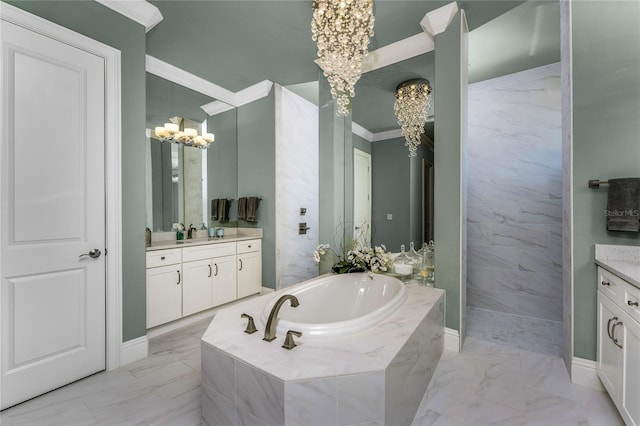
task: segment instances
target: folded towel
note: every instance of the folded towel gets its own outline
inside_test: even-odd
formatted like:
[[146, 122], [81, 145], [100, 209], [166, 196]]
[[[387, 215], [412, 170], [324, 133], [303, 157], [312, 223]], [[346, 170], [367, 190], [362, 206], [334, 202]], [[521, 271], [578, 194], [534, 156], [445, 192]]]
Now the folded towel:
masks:
[[247, 222], [257, 222], [257, 212], [260, 202], [261, 199], [258, 197], [248, 197], [247, 202], [247, 219], [246, 217]]
[[640, 178], [622, 178], [618, 179], [609, 179], [608, 197], [607, 206], [607, 231], [621, 231], [636, 232], [640, 231]]
[[216, 221], [218, 220], [218, 209], [219, 199], [212, 199], [211, 204], [211, 220]]
[[240, 197], [239, 199], [238, 197], [237, 214], [237, 219], [240, 220], [246, 220], [247, 212], [247, 198], [245, 197]]

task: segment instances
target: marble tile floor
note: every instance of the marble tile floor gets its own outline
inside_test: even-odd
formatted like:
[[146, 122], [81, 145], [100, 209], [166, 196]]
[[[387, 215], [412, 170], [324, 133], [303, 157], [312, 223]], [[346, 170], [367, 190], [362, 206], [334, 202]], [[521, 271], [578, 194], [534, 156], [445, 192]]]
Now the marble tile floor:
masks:
[[[463, 353], [445, 351], [413, 422], [413, 426], [442, 425], [530, 425], [551, 426], [560, 425], [605, 426], [624, 425], [607, 394], [571, 384], [561, 359], [468, 337]], [[188, 426], [200, 424], [200, 337], [211, 320], [207, 319], [183, 329], [150, 340], [150, 357], [108, 373], [100, 373], [19, 405], [0, 412], [0, 424], [40, 426], [59, 425], [164, 425]]]
[[562, 355], [563, 341], [563, 330], [561, 322], [538, 318], [472, 307], [468, 306], [467, 311], [467, 335], [474, 338], [539, 353], [558, 357]]

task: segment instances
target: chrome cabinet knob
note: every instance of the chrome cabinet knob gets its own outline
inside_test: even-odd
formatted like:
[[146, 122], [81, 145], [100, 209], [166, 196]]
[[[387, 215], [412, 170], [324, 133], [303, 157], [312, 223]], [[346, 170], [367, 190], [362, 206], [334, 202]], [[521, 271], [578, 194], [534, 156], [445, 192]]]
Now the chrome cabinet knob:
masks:
[[95, 258], [99, 258], [101, 255], [101, 251], [98, 249], [93, 249], [86, 253], [82, 254], [78, 257], [80, 258], [85, 257]]

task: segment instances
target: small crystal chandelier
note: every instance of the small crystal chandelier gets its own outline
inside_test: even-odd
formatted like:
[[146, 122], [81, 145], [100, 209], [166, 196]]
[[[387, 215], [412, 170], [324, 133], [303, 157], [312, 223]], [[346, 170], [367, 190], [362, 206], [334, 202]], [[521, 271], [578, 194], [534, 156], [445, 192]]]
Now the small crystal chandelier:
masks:
[[362, 67], [364, 59], [368, 53], [369, 38], [373, 36], [374, 32], [373, 0], [313, 0], [312, 39], [317, 42], [318, 62], [329, 82], [332, 96], [336, 101], [338, 107], [337, 115], [347, 115], [349, 111], [350, 98], [355, 96], [355, 85], [362, 73]]
[[429, 116], [428, 111], [432, 108], [431, 88], [428, 80], [424, 79], [412, 79], [399, 84], [396, 89], [396, 100], [394, 104], [394, 110], [399, 123], [401, 127], [402, 133], [406, 140], [405, 144], [409, 149], [411, 158], [416, 155], [417, 146], [421, 143], [421, 136], [424, 132], [425, 124]]
[[172, 117], [169, 123], [165, 123], [163, 127], [155, 127], [155, 133], [160, 141], [167, 141], [173, 143], [196, 147], [202, 149], [206, 149], [216, 139], [212, 133], [205, 133], [202, 135], [198, 135], [198, 131], [193, 128], [184, 128], [184, 119], [180, 117]]

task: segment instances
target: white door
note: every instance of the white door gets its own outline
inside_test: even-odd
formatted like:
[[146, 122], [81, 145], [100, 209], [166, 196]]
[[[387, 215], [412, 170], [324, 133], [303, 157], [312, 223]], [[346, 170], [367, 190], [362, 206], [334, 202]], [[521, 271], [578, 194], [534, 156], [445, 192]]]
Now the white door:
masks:
[[360, 150], [354, 148], [354, 237], [361, 245], [366, 246], [371, 245], [371, 156]]
[[[1, 59], [2, 105], [0, 163], [1, 220], [0, 237], [0, 365], [0, 408], [5, 408], [94, 373], [105, 369], [105, 284], [104, 101], [104, 59], [5, 21], [1, 21]], [[91, 252], [95, 257], [81, 256]]]

